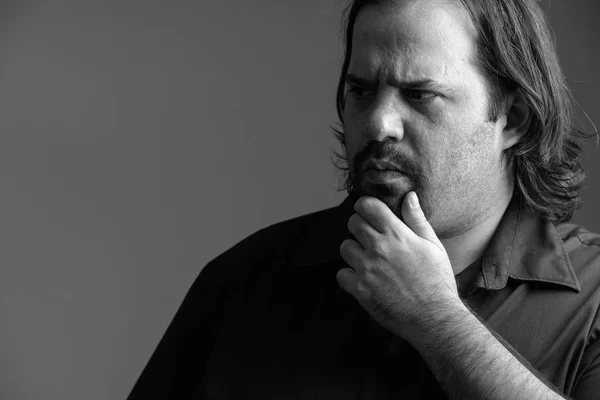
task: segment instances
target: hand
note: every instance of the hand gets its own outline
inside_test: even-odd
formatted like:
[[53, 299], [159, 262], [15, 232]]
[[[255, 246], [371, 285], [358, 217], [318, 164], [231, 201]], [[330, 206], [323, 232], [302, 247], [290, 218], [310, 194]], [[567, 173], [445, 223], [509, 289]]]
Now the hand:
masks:
[[427, 330], [432, 328], [440, 314], [462, 303], [458, 296], [455, 278], [448, 256], [442, 244], [424, 215], [415, 192], [410, 192], [405, 197], [402, 207], [403, 222], [381, 201], [372, 197], [362, 197], [354, 205], [355, 212], [348, 221], [348, 228], [357, 240], [346, 240], [341, 244], [340, 251], [342, 257], [351, 268], [341, 269], [337, 275], [338, 284], [355, 298], [370, 315], [384, 327], [412, 343], [420, 338]]

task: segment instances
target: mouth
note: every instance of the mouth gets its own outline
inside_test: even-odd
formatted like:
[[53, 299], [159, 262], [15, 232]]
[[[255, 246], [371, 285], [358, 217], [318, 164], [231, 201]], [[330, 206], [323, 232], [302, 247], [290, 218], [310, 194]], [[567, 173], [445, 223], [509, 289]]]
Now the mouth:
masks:
[[404, 181], [409, 178], [402, 170], [402, 169], [390, 161], [381, 159], [371, 159], [363, 164], [363, 175], [364, 183], [370, 185], [395, 185], [400, 183], [400, 181]]
[[364, 164], [363, 172], [375, 171], [378, 172], [396, 172], [400, 173], [402, 170], [392, 163], [388, 161], [384, 160], [369, 160]]
[[369, 168], [371, 169], [366, 169], [365, 172], [371, 171], [382, 172], [402, 172], [402, 171], [395, 169], [385, 169], [373, 168]]
[[400, 171], [396, 170], [389, 170], [371, 169], [365, 171], [363, 176], [365, 184], [378, 185], [394, 185], [407, 180], [407, 176]]

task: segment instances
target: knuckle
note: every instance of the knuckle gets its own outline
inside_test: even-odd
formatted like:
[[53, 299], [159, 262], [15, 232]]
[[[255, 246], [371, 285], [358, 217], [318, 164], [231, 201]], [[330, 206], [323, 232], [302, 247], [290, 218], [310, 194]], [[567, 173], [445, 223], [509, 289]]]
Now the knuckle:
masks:
[[369, 298], [369, 296], [370, 292], [368, 287], [363, 283], [359, 281], [356, 286], [356, 293], [361, 299], [365, 299]]
[[358, 216], [357, 214], [353, 214], [349, 219], [347, 225], [348, 230], [353, 233], [357, 230], [358, 226]]
[[349, 249], [349, 240], [344, 240], [340, 245], [340, 252], [343, 254], [347, 253]]
[[363, 206], [365, 210], [374, 210], [378, 208], [379, 204], [377, 200], [377, 199], [368, 197], [364, 199], [364, 204]]
[[340, 269], [336, 275], [336, 277], [339, 283], [344, 285], [348, 282], [347, 271], [343, 269], [341, 271]]
[[341, 243], [340, 248], [340, 253], [343, 258], [348, 259], [352, 256], [354, 249], [353, 241], [349, 239], [346, 239]]
[[372, 249], [375, 253], [379, 255], [383, 255], [387, 254], [388, 250], [388, 246], [387, 245], [384, 241], [381, 241], [377, 240], [379, 241], [374, 241], [372, 245]]
[[423, 214], [419, 214], [421, 215], [418, 215], [413, 218], [413, 223], [421, 225], [427, 223], [427, 219], [426, 218]]
[[362, 197], [356, 201], [355, 206], [355, 210], [358, 212], [364, 213], [365, 212], [372, 206], [373, 202], [371, 198], [367, 197]]
[[396, 229], [392, 229], [390, 232], [391, 235], [395, 243], [399, 244], [403, 244], [405, 240], [405, 235], [403, 235], [400, 231]]
[[362, 274], [363, 278], [372, 273], [373, 267], [370, 262], [365, 262], [363, 263], [362, 264]]

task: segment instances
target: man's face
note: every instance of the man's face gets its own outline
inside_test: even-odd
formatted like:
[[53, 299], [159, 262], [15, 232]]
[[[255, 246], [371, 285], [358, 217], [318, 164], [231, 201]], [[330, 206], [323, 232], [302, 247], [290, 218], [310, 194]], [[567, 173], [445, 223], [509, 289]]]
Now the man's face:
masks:
[[[398, 1], [394, 7], [368, 7], [360, 11], [354, 27], [351, 61], [348, 69], [344, 115], [345, 148], [350, 168], [350, 177], [358, 194], [377, 197], [385, 203], [399, 216], [403, 198], [411, 190], [416, 190], [427, 218], [441, 238], [455, 236], [480, 223], [493, 212], [496, 196], [510, 184], [508, 173], [501, 164], [502, 144], [502, 129], [506, 122], [506, 116], [492, 123], [487, 118], [488, 92], [484, 79], [475, 65], [476, 34], [467, 13], [460, 4], [442, 0], [421, 0], [417, 1]], [[401, 172], [378, 170], [386, 168], [397, 169]]]

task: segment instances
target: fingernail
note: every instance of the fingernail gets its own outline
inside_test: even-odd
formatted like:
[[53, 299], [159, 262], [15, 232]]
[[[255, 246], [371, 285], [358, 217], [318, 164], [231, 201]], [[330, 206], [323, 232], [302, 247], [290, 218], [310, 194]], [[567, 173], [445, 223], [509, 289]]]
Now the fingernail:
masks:
[[409, 203], [413, 208], [417, 208], [419, 205], [418, 197], [416, 193], [415, 192], [411, 192], [409, 199]]

